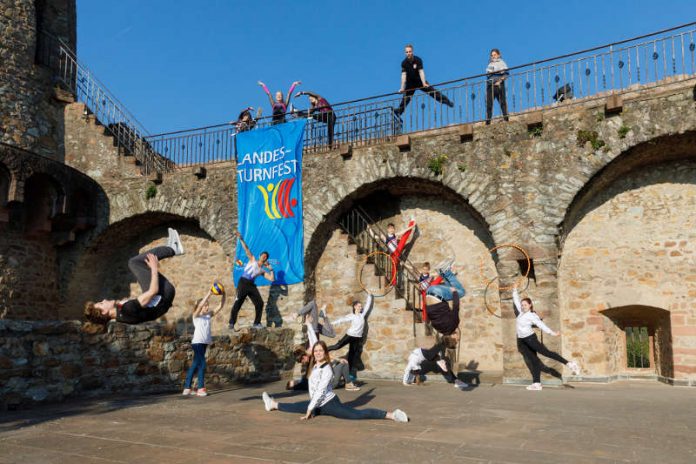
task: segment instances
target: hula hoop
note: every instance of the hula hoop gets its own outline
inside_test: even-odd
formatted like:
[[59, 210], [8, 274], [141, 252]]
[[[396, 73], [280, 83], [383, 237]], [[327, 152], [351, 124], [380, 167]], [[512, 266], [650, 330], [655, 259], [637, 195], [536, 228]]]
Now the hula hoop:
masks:
[[[484, 304], [488, 312], [495, 317], [502, 318], [502, 316], [496, 313], [494, 309], [492, 309], [487, 300], [487, 295], [490, 287], [492, 283], [498, 279], [498, 277], [495, 277], [489, 281], [486, 285], [484, 292]], [[526, 284], [520, 291], [522, 292], [526, 291], [529, 285], [529, 279], [527, 279]]]
[[[528, 254], [521, 246], [514, 244], [502, 244], [487, 250], [492, 253], [502, 248], [512, 248], [517, 250], [524, 255], [526, 262], [526, 272], [518, 279], [526, 279], [529, 274], [531, 266], [531, 262], [530, 258]], [[483, 274], [484, 262], [482, 257], [480, 263], [480, 275], [482, 282], [486, 282], [486, 289], [493, 282], [497, 280], [497, 276], [490, 280]], [[515, 285], [509, 285], [511, 286], [498, 287], [499, 291], [511, 290]]]
[[[360, 269], [359, 276], [359, 283], [361, 287], [366, 293], [371, 294], [376, 297], [381, 297], [387, 295], [391, 291], [394, 286], [396, 282], [397, 274], [397, 265], [396, 261], [393, 256], [385, 252], [381, 251], [373, 251], [366, 256]], [[383, 255], [391, 261], [392, 267], [391, 265], [392, 276], [391, 281], [387, 284], [383, 293], [379, 294], [372, 293], [365, 285], [363, 281], [363, 273], [365, 266], [371, 258], [379, 255]]]

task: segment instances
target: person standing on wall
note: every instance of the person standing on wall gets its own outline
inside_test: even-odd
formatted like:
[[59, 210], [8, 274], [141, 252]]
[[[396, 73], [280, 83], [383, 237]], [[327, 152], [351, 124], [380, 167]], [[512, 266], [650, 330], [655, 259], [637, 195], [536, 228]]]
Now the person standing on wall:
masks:
[[244, 271], [237, 284], [236, 295], [232, 308], [228, 328], [235, 331], [239, 330], [235, 326], [240, 309], [247, 297], [251, 299], [255, 308], [255, 316], [252, 328], [258, 329], [263, 327], [261, 320], [263, 305], [263, 301], [254, 280], [261, 275], [271, 282], [275, 280], [274, 272], [272, 267], [268, 261], [270, 254], [266, 251], [262, 251], [258, 259], [253, 255], [238, 230], [236, 234], [247, 256], [248, 261], [244, 268]]
[[507, 106], [505, 88], [505, 80], [509, 75], [506, 64], [502, 59], [499, 49], [495, 48], [491, 50], [488, 65], [486, 69], [487, 76], [486, 87], [486, 125], [489, 125], [492, 117], [493, 103], [494, 98], [498, 100], [504, 120], [508, 122]]
[[437, 101], [450, 107], [455, 105], [444, 95], [431, 86], [426, 79], [422, 60], [413, 54], [413, 45], [407, 44], [405, 47], [406, 58], [402, 61], [401, 66], [402, 71], [401, 76], [401, 86], [399, 92], [403, 94], [401, 102], [397, 110], [394, 110], [398, 116], [401, 116], [410, 102], [413, 96], [418, 89], [426, 93]]

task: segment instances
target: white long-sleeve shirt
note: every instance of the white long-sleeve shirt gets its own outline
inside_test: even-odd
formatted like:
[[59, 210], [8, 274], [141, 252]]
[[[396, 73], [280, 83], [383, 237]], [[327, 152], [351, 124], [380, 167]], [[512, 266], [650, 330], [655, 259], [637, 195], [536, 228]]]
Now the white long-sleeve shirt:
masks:
[[315, 366], [312, 371], [308, 381], [308, 389], [310, 400], [307, 411], [309, 415], [315, 408], [323, 406], [336, 396], [335, 395], [332, 390], [333, 369], [330, 363], [326, 362], [319, 366]]
[[318, 338], [313, 326], [310, 322], [307, 322], [306, 325], [309, 344], [309, 349], [311, 350], [318, 341]]
[[543, 323], [543, 322], [535, 312], [531, 311], [524, 312], [522, 309], [520, 296], [516, 288], [513, 291], [513, 300], [517, 315], [516, 320], [516, 332], [518, 338], [524, 338], [534, 334], [533, 326], [535, 325], [548, 334], [552, 334], [556, 333]]
[[352, 323], [346, 332], [347, 335], [359, 338], [363, 336], [366, 318], [368, 318], [373, 306], [373, 296], [369, 294], [361, 312], [357, 313], [349, 314], [334, 321], [333, 324], [335, 326], [342, 323], [349, 322]]

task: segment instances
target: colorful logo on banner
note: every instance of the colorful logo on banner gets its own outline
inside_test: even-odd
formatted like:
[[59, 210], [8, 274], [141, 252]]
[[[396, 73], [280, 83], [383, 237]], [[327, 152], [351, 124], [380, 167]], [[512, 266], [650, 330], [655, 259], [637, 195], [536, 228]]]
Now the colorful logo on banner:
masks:
[[290, 199], [291, 187], [297, 178], [293, 178], [282, 180], [275, 184], [269, 184], [265, 187], [260, 185], [256, 186], [261, 192], [265, 201], [265, 213], [269, 219], [279, 219], [283, 218], [294, 217], [293, 209], [298, 203], [296, 198]]
[[[263, 275], [256, 278], [256, 285], [281, 285], [298, 283], [304, 281], [304, 248], [302, 214], [302, 184], [301, 180], [302, 152], [306, 119], [241, 133], [236, 136], [238, 219], [240, 232], [251, 252], [257, 259], [263, 251], [269, 252], [269, 262], [273, 268], [275, 280], [271, 283]], [[236, 286], [249, 259], [239, 243], [236, 250], [233, 278]]]

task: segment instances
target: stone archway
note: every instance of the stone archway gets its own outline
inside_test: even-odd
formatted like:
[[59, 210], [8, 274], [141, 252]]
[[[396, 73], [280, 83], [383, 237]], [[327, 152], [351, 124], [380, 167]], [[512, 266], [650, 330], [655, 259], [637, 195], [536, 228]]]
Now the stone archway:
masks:
[[[161, 263], [161, 271], [176, 286], [177, 292], [174, 307], [162, 318], [168, 322], [184, 321], [189, 317], [195, 300], [204, 296], [212, 279], [220, 279], [227, 288], [233, 288], [230, 275], [231, 264], [222, 247], [217, 241], [200, 228], [196, 221], [166, 213], [147, 213], [127, 218], [111, 225], [103, 231], [81, 255], [70, 280], [66, 299], [61, 314], [62, 318], [80, 318], [85, 300], [101, 298], [121, 298], [138, 295], [141, 291], [127, 267], [127, 262], [129, 258], [154, 246], [165, 245], [168, 227], [174, 227], [179, 231], [186, 250], [185, 255], [167, 259]], [[215, 331], [220, 332], [224, 325], [224, 316], [221, 312], [219, 323], [215, 324]]]
[[[327, 312], [332, 318], [349, 312], [346, 300], [353, 297], [365, 298], [365, 294], [359, 286], [358, 279], [363, 257], [338, 226], [339, 219], [353, 207], [359, 206], [384, 227], [387, 222], [394, 222], [400, 229], [412, 215], [416, 217], [419, 229], [407, 255], [409, 260], [417, 266], [426, 260], [434, 264], [453, 254], [459, 277], [467, 291], [460, 308], [462, 337], [459, 368], [501, 372], [503, 362], [501, 320], [487, 312], [483, 303], [485, 287], [480, 277], [481, 259], [486, 273], [492, 276], [496, 275], [495, 263], [487, 251], [494, 243], [485, 220], [458, 194], [441, 183], [423, 179], [404, 177], [395, 177], [366, 184], [347, 195], [325, 216], [309, 239], [305, 257], [305, 266], [307, 270], [306, 299], [316, 298], [319, 304], [328, 304]], [[403, 301], [390, 294], [378, 300], [370, 318], [370, 334], [363, 358], [369, 375], [398, 375], [402, 373], [403, 363], [414, 344], [411, 311], [405, 311]], [[488, 298], [493, 305], [498, 305], [499, 297], [497, 293]], [[381, 372], [371, 371], [379, 363]], [[415, 342], [429, 342], [419, 337]]]
[[[579, 358], [588, 377], [610, 377], [621, 372], [623, 368], [618, 357], [621, 322], [616, 314], [626, 315], [626, 311], [616, 308], [635, 307], [664, 308], [659, 324], [645, 330], [664, 333], [669, 326], [673, 336], [660, 336], [660, 376], [687, 380], [696, 374], [696, 352], [691, 351], [696, 337], [688, 321], [696, 315], [689, 302], [696, 291], [696, 277], [692, 264], [696, 249], [695, 220], [689, 212], [696, 209], [696, 163], [692, 146], [677, 144], [688, 139], [689, 135], [667, 142], [663, 153], [658, 143], [647, 146], [645, 151], [636, 150], [619, 159], [620, 165], [610, 165], [586, 186], [574, 201], [566, 216], [563, 241], [563, 252], [559, 268], [559, 288], [564, 352], [568, 357]], [[673, 367], [669, 360], [672, 349], [677, 355]]]

